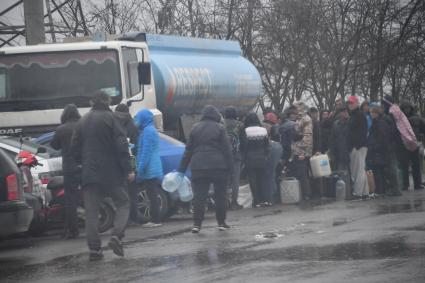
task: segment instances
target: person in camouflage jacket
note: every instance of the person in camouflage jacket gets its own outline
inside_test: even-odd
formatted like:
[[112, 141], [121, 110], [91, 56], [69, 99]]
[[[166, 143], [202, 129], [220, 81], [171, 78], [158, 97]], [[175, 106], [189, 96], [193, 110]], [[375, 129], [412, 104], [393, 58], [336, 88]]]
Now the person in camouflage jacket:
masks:
[[305, 103], [301, 102], [297, 102], [293, 104], [297, 108], [298, 116], [295, 126], [296, 136], [292, 145], [292, 161], [290, 164], [290, 169], [291, 175], [299, 180], [302, 192], [303, 199], [311, 199], [311, 189], [310, 187], [308, 169], [309, 171], [309, 159], [312, 155], [313, 147], [313, 124], [311, 118], [307, 114], [307, 107]]

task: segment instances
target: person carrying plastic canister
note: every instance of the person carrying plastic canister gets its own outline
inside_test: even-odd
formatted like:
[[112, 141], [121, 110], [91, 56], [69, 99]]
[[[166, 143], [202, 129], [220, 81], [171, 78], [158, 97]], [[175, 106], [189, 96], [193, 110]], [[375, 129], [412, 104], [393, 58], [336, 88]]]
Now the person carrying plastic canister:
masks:
[[220, 113], [214, 106], [208, 105], [203, 108], [200, 122], [196, 123], [193, 127], [188, 140], [185, 151], [179, 166], [178, 171], [184, 173], [190, 165], [192, 176], [192, 185], [194, 196], [193, 202], [194, 206], [193, 226], [192, 233], [199, 233], [201, 228], [204, 217], [206, 200], [207, 200], [210, 184], [214, 184], [214, 192], [216, 204], [216, 216], [219, 230], [223, 231], [230, 228], [226, 223], [226, 190], [229, 178], [233, 173], [233, 157], [232, 148], [224, 126], [220, 123], [221, 117]]
[[391, 125], [383, 118], [383, 109], [378, 104], [372, 103], [370, 107], [370, 114], [372, 118], [372, 123], [368, 138], [368, 150], [366, 159], [369, 166], [373, 173], [375, 185], [375, 194], [385, 194], [389, 196], [397, 196], [401, 195], [398, 186], [398, 179], [396, 165], [396, 157], [389, 141], [391, 137]]
[[266, 167], [270, 150], [267, 130], [261, 126], [261, 123], [256, 113], [251, 112], [247, 116], [244, 122], [244, 130], [241, 135], [241, 147], [245, 166], [247, 171], [252, 198], [252, 207], [258, 207], [262, 205], [268, 205], [268, 203], [265, 196], [266, 192], [264, 188], [266, 184], [265, 177], [266, 179]]
[[313, 126], [311, 118], [307, 114], [307, 105], [303, 102], [299, 101], [294, 103], [294, 105], [297, 109], [298, 117], [295, 126], [295, 133], [299, 136], [292, 144], [292, 160], [289, 165], [290, 171], [290, 175], [298, 179], [299, 180], [302, 192], [302, 198], [306, 200], [310, 199], [312, 197], [310, 184], [309, 177], [309, 159], [313, 153]]
[[367, 198], [369, 195], [369, 191], [366, 173], [366, 168], [367, 142], [368, 129], [367, 124], [367, 119], [364, 113], [360, 109], [359, 100], [357, 96], [350, 96], [347, 102], [350, 115], [348, 126], [348, 134], [347, 138], [350, 154], [350, 171], [353, 184], [353, 196], [356, 198]]
[[161, 180], [163, 176], [163, 170], [159, 152], [159, 134], [154, 126], [153, 113], [145, 108], [137, 113], [134, 119], [136, 125], [139, 129], [140, 133], [138, 140], [136, 162], [136, 181], [141, 184], [142, 188], [146, 190], [151, 206], [151, 214], [152, 218], [151, 221], [143, 225], [146, 227], [156, 227], [161, 226], [159, 195], [159, 191], [161, 188]]

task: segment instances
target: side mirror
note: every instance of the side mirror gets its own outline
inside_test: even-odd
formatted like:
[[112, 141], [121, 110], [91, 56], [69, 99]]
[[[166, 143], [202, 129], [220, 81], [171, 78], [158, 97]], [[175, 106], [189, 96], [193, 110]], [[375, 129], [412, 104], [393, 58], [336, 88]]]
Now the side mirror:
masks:
[[140, 62], [138, 65], [138, 70], [139, 84], [144, 85], [150, 84], [151, 82], [151, 64], [147, 62]]
[[46, 153], [47, 151], [45, 147], [40, 147], [38, 148], [37, 149], [36, 154], [42, 153]]

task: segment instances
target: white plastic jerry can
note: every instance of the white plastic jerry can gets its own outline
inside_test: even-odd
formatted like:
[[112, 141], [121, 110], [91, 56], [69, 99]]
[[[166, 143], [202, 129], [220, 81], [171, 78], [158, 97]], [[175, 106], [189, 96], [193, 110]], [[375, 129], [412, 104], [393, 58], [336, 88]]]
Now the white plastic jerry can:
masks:
[[323, 155], [317, 155], [310, 158], [310, 164], [313, 176], [313, 177], [318, 178], [328, 176], [330, 176], [332, 172], [331, 169], [329, 159], [327, 155], [325, 154], [321, 154]]
[[280, 182], [281, 202], [284, 204], [295, 204], [300, 202], [301, 198], [301, 191], [299, 182], [296, 178], [288, 177], [289, 178], [285, 178]]

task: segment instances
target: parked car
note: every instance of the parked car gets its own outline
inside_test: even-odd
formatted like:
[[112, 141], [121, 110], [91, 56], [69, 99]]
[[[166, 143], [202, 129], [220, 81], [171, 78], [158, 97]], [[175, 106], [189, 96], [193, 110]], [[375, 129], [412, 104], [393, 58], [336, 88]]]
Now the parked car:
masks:
[[[185, 149], [185, 144], [173, 138], [162, 133], [159, 133], [160, 140], [159, 147], [159, 151], [164, 173], [165, 174], [177, 169]], [[160, 213], [162, 218], [168, 217], [174, 214], [179, 206], [180, 203], [178, 193], [169, 193], [164, 190], [161, 190], [159, 195], [160, 201]], [[140, 220], [141, 222], [145, 222], [149, 221], [151, 217], [150, 212], [150, 203], [145, 190], [141, 190], [138, 196], [138, 205]], [[44, 146], [48, 146], [53, 138], [54, 132], [49, 132], [38, 137], [32, 140], [34, 142]], [[190, 171], [188, 170], [188, 174], [190, 177]]]
[[0, 226], [0, 236], [2, 237], [20, 233], [27, 232], [33, 218], [33, 210], [26, 202], [24, 196], [24, 182], [22, 173], [17, 166], [15, 162], [4, 150], [0, 149]]

